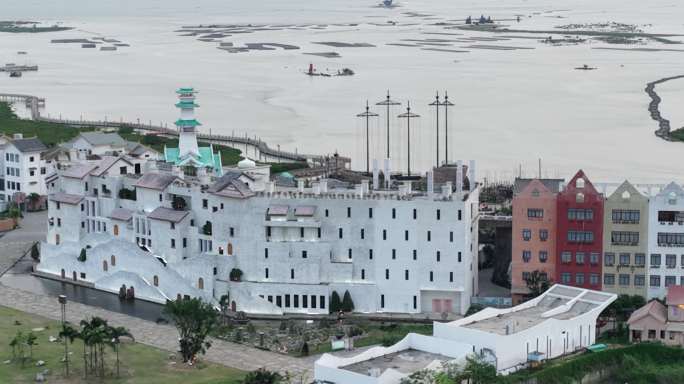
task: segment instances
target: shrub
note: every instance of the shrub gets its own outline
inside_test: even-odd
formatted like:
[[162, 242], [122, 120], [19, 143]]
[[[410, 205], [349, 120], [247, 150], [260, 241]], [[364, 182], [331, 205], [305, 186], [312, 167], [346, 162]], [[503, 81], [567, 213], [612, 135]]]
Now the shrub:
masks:
[[382, 346], [387, 347], [391, 346], [395, 344], [403, 338], [398, 335], [392, 334], [387, 334], [382, 337]]
[[127, 125], [123, 125], [119, 127], [118, 132], [118, 133], [122, 135], [131, 134], [133, 133], [133, 127]]
[[279, 373], [272, 371], [266, 370], [265, 368], [261, 368], [257, 370], [250, 372], [243, 378], [242, 384], [276, 384], [281, 383], [283, 378]]
[[137, 198], [135, 189], [129, 189], [123, 188], [119, 190], [118, 197], [121, 199], [131, 200], [135, 201]]
[[349, 291], [345, 291], [341, 306], [341, 309], [345, 312], [352, 312], [354, 309], [354, 304], [350, 294]]
[[471, 304], [471, 305], [465, 315], [466, 317], [476, 313], [480, 311], [486, 307], [481, 304]]
[[229, 276], [230, 280], [233, 281], [241, 281], [241, 276], [242, 278], [243, 273], [240, 269], [236, 268], [234, 268], [230, 271]]
[[77, 259], [80, 262], [85, 262], [87, 258], [86, 251], [86, 249], [84, 248], [82, 248], [79, 255]]
[[36, 261], [40, 261], [40, 253], [37, 242], [32, 246], [31, 251], [31, 258]]
[[341, 308], [341, 303], [340, 298], [337, 292], [333, 291], [331, 296], [330, 305], [329, 307], [332, 314], [333, 313], [338, 312]]

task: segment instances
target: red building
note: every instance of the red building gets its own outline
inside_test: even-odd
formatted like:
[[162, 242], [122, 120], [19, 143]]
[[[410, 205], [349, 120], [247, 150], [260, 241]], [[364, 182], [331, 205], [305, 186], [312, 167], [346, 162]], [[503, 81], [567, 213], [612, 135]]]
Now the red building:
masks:
[[557, 195], [557, 204], [556, 279], [558, 283], [597, 290], [601, 290], [603, 227], [603, 195], [597, 191], [581, 169], [570, 181], [564, 190]]

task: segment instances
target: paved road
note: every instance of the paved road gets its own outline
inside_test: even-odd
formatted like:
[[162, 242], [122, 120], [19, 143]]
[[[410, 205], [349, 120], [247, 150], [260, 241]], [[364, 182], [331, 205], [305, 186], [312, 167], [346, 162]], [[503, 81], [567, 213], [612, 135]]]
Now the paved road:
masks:
[[[304, 375], [310, 379], [313, 375], [313, 363], [316, 357], [295, 358], [220, 340], [212, 340], [212, 346], [204, 357], [205, 360], [226, 366], [248, 371], [264, 367], [271, 370], [286, 371]], [[138, 342], [171, 352], [178, 351], [178, 332], [173, 326], [161, 325], [134, 317], [70, 301], [67, 306], [67, 320], [74, 323], [91, 316], [97, 316], [107, 319], [112, 325], [128, 327]], [[21, 228], [6, 234], [0, 239], [0, 274], [22, 257], [35, 241], [43, 240], [45, 233], [46, 213], [29, 213], [21, 224]], [[0, 284], [0, 305], [56, 320], [60, 320], [60, 308], [56, 297], [36, 294]]]

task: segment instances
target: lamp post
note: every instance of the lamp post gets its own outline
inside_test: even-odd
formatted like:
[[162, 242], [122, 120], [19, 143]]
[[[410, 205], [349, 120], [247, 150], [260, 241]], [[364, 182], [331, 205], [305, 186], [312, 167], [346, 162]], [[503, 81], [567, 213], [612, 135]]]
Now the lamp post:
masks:
[[411, 102], [407, 102], [406, 113], [403, 113], [399, 115], [398, 114], [398, 118], [405, 118], [407, 121], [407, 176], [411, 177], [411, 161], [410, 156], [411, 152], [410, 141], [411, 141], [410, 136], [410, 122], [412, 118], [417, 118], [421, 116], [411, 112], [410, 103]]
[[390, 158], [390, 106], [400, 105], [402, 103], [394, 101], [390, 98], [389, 89], [387, 93], [386, 99], [375, 104], [381, 106], [386, 106], [387, 122], [386, 133], [386, 137], [387, 143], [386, 152], [387, 158]]
[[357, 117], [361, 117], [365, 118], [366, 140], [366, 174], [370, 173], [369, 166], [369, 121], [370, 117], [376, 117], [379, 115], [370, 111], [368, 101], [366, 101], [365, 112], [358, 114], [357, 113]]
[[[66, 311], [67, 297], [64, 295], [58, 295], [58, 301], [60, 305], [61, 309], [61, 318], [63, 332], [65, 330], [66, 318]], [[65, 353], [65, 359], [66, 375], [69, 376], [69, 358], [68, 353], [67, 338], [65, 334], [63, 337]]]

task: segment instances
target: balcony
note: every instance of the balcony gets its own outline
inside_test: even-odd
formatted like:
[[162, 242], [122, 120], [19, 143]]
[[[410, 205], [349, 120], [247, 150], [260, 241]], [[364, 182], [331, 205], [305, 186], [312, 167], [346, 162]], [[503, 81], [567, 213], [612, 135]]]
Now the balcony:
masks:
[[316, 219], [279, 219], [274, 220], [267, 216], [263, 223], [264, 226], [271, 227], [299, 228], [320, 228], [321, 224], [320, 220]]

